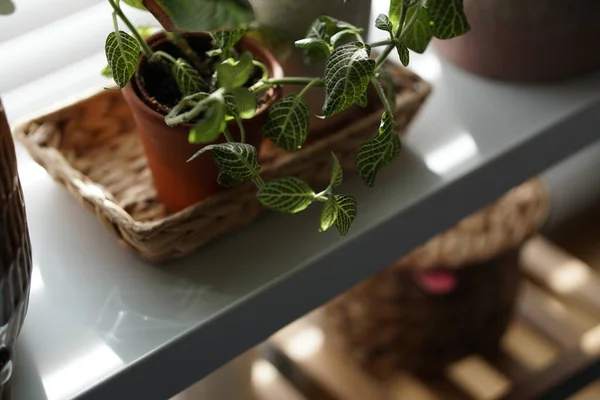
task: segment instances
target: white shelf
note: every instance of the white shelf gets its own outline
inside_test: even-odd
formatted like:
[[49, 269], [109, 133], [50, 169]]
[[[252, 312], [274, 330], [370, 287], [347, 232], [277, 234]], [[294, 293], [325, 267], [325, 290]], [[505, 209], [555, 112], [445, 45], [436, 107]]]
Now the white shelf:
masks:
[[493, 82], [469, 75], [443, 62], [432, 52], [413, 59], [413, 68], [431, 81], [435, 90], [410, 130], [403, 155], [379, 177], [376, 188], [366, 189], [356, 177], [349, 178], [343, 189], [356, 195], [360, 206], [357, 220], [346, 238], [340, 238], [336, 232], [317, 234], [318, 208], [295, 216], [266, 215], [249, 228], [228, 237], [194, 255], [159, 269], [122, 250], [100, 224], [42, 171], [19, 146], [20, 171], [26, 198], [34, 256], [34, 279], [28, 316], [16, 350], [18, 355], [13, 385], [14, 400], [110, 399], [135, 398], [163, 400], [179, 392], [230, 359], [267, 338], [272, 333], [375, 272], [403, 254], [526, 179], [542, 171], [595, 140], [600, 133], [600, 75], [565, 84], [538, 86], [522, 86]]

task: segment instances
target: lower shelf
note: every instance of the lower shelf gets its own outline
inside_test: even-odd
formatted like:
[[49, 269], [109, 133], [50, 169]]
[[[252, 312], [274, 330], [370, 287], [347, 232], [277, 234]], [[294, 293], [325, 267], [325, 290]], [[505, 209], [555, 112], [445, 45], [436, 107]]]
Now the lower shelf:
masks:
[[[580, 247], [573, 255], [555, 242], [541, 236], [533, 238], [524, 246], [520, 262], [526, 277], [514, 321], [503, 339], [501, 356], [490, 360], [475, 354], [449, 366], [443, 377], [436, 381], [424, 380], [401, 371], [392, 379], [381, 381], [369, 376], [347, 356], [330, 343], [319, 327], [320, 309], [277, 332], [265, 345], [266, 359], [279, 370], [296, 392], [311, 400], [363, 400], [367, 399], [390, 400], [402, 399], [421, 400], [499, 400], [566, 399], [600, 377], [600, 245], [600, 228], [575, 229], [574, 233], [563, 235]], [[589, 388], [572, 399], [583, 400], [600, 398], [600, 384]]]

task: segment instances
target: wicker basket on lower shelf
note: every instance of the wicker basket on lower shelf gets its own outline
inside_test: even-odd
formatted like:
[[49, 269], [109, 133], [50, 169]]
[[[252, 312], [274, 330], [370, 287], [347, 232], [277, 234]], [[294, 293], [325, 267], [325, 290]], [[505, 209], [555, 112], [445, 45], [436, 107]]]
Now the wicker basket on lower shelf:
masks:
[[[448, 231], [439, 235], [383, 271], [361, 283], [328, 304], [325, 328], [341, 344], [370, 372], [378, 376], [385, 376], [400, 368], [426, 375], [441, 373], [446, 365], [474, 352], [493, 356], [511, 318], [520, 280], [517, 258], [520, 245], [541, 226], [547, 214], [549, 206], [545, 189], [539, 180], [533, 180], [511, 191], [494, 204], [470, 216]], [[442, 294], [429, 291], [418, 276], [428, 269], [453, 274], [456, 283], [454, 288]]]
[[[254, 185], [249, 182], [215, 195], [202, 202], [176, 214], [169, 215], [157, 198], [152, 180], [130, 111], [119, 92], [106, 91], [20, 125], [15, 133], [36, 161], [45, 169], [88, 209], [94, 213], [100, 221], [120, 242], [143, 258], [155, 262], [181, 257], [216, 239], [253, 221], [263, 209], [256, 198]], [[346, 171], [354, 170], [356, 149], [377, 132], [383, 109], [371, 106], [364, 117], [336, 131], [310, 139], [304, 149], [291, 153], [275, 149], [266, 142], [261, 149], [261, 174], [265, 180], [286, 176], [297, 176], [317, 188], [328, 184], [331, 167], [331, 152], [335, 153]], [[397, 128], [401, 133], [414, 117], [429, 94], [430, 86], [410, 71], [390, 64], [386, 66], [397, 86], [395, 119]]]

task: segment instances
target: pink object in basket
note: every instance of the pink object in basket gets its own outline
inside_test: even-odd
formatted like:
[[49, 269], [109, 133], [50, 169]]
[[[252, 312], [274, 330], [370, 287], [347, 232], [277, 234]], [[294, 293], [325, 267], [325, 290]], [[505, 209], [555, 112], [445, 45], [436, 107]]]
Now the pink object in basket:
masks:
[[416, 270], [414, 273], [416, 282], [428, 292], [432, 294], [447, 294], [451, 292], [456, 288], [457, 282], [457, 278], [455, 273], [448, 269], [437, 268], [433, 269], [428, 269]]

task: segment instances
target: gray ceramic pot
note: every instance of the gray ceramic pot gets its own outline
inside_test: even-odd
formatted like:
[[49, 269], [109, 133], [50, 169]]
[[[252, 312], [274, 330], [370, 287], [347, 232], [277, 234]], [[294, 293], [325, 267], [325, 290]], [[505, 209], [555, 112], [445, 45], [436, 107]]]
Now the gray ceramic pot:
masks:
[[29, 233], [22, 191], [18, 175], [15, 151], [12, 137], [1, 101], [0, 102], [0, 399], [6, 398], [5, 389], [11, 375], [13, 367], [13, 347], [22, 327], [28, 306], [32, 261]]
[[[371, 9], [371, 0], [355, 0], [345, 3], [341, 0], [250, 0], [253, 6], [257, 21], [261, 24], [273, 28], [279, 32], [283, 38], [291, 43], [305, 37], [308, 28], [314, 19], [321, 15], [327, 15], [348, 22], [365, 30], [365, 39], [368, 35]], [[348, 119], [352, 112], [345, 113], [323, 120], [314, 117], [315, 114], [322, 114], [321, 109], [324, 99], [324, 91], [318, 88], [311, 91], [305, 96], [311, 109], [311, 132], [328, 130]], [[303, 61], [302, 52], [298, 50], [294, 50], [291, 55], [280, 61], [286, 76], [322, 76], [324, 69], [324, 63], [307, 64]], [[301, 88], [292, 86], [284, 87], [284, 96], [298, 92]]]
[[464, 0], [466, 14], [472, 27], [472, 31], [461, 37], [447, 41], [436, 41], [436, 46], [443, 55], [465, 69], [475, 73], [502, 79], [520, 81], [548, 81], [573, 77], [600, 69], [600, 0], [527, 0]]

